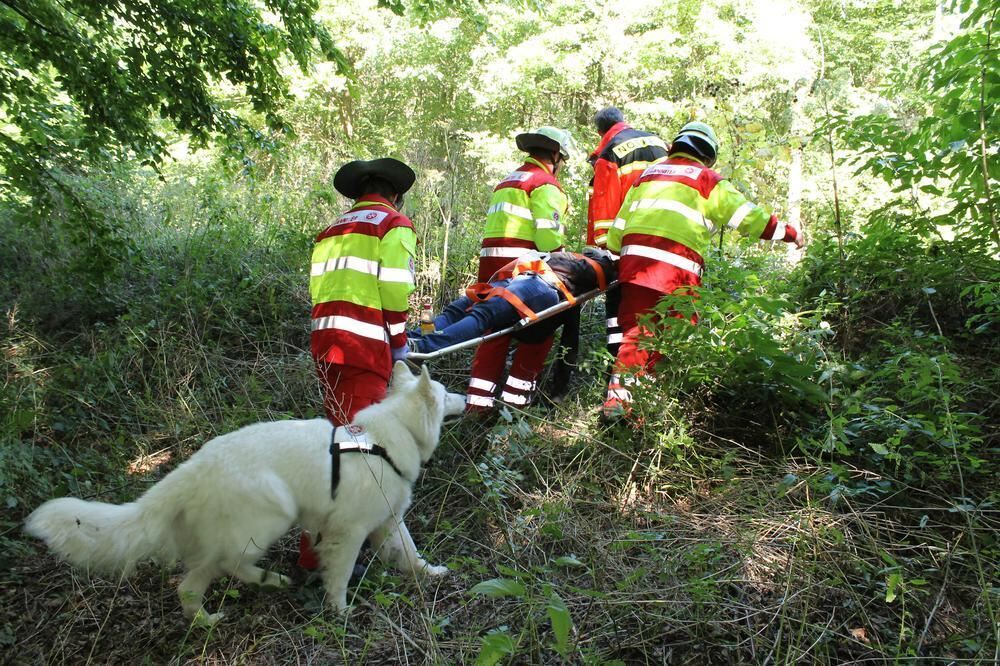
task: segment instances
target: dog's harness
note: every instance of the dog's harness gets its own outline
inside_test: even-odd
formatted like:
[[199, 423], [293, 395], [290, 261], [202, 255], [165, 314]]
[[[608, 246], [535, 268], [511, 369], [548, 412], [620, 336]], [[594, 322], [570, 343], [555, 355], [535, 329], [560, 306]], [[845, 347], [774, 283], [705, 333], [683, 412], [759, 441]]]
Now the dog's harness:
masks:
[[332, 464], [331, 475], [331, 498], [335, 497], [340, 477], [340, 453], [355, 452], [377, 455], [384, 459], [396, 474], [405, 480], [412, 482], [399, 468], [390, 457], [386, 449], [372, 440], [363, 426], [351, 425], [334, 427], [331, 439], [330, 450]]

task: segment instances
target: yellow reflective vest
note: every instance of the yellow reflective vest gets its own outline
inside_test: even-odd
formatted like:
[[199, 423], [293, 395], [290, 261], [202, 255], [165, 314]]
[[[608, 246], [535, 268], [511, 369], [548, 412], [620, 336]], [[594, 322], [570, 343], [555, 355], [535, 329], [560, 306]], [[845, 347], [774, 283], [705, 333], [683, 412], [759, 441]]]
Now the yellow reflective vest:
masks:
[[381, 196], [367, 195], [317, 236], [312, 255], [310, 279], [310, 291], [313, 303], [311, 345], [315, 361], [369, 369], [388, 379], [391, 373], [391, 350], [406, 345], [405, 328], [409, 296], [415, 287], [414, 270], [416, 237], [411, 221]]
[[666, 161], [648, 167], [629, 191], [608, 234], [608, 249], [620, 255], [619, 282], [635, 284], [666, 293], [676, 284], [677, 270], [684, 271], [685, 284], [699, 284], [706, 253], [716, 232], [724, 226], [747, 237], [792, 242], [797, 239], [797, 230], [780, 222], [763, 208], [748, 201], [729, 181], [691, 157], [677, 153]]
[[531, 250], [546, 252], [560, 250], [564, 242], [564, 224], [569, 202], [557, 180], [546, 165], [529, 157], [524, 164], [506, 177], [495, 187], [488, 210], [486, 227], [480, 253], [479, 282], [487, 282], [494, 273], [512, 260]]

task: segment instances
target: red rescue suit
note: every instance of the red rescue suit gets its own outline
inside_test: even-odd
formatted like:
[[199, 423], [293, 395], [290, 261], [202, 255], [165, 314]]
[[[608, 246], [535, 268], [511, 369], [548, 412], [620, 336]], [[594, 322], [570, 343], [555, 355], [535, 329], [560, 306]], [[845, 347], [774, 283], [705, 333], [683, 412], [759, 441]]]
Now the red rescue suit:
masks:
[[605, 248], [607, 243], [607, 234], [615, 219], [628, 190], [648, 166], [664, 161], [667, 156], [667, 147], [664, 141], [653, 134], [634, 129], [624, 121], [612, 126], [603, 136], [600, 143], [588, 159], [594, 170], [591, 185], [592, 190], [588, 206], [587, 245]]
[[[667, 157], [667, 146], [660, 138], [653, 134], [634, 129], [625, 122], [619, 122], [611, 127], [603, 136], [599, 144], [588, 159], [594, 170], [588, 209], [587, 244], [603, 248], [607, 246], [607, 235], [616, 218], [627, 192], [649, 165], [664, 161]], [[605, 295], [607, 350], [612, 357], [616, 357], [622, 338], [622, 329], [619, 323], [620, 290], [614, 288]]]

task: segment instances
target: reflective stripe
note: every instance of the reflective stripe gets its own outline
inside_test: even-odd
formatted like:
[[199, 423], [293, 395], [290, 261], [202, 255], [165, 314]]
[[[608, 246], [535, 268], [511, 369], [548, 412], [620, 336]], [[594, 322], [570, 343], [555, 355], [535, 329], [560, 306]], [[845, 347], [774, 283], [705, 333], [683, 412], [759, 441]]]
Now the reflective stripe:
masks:
[[515, 394], [504, 391], [500, 397], [501, 401], [511, 404], [518, 405], [524, 405], [528, 404], [529, 400], [527, 396]]
[[620, 344], [623, 340], [623, 333], [614, 333], [607, 336], [607, 344]]
[[608, 318], [606, 321], [606, 326], [609, 328], [618, 326], [618, 320], [617, 316], [612, 318]]
[[390, 268], [382, 267], [378, 273], [379, 281], [388, 282], [412, 284], [415, 282], [413, 274], [409, 269], [397, 268]]
[[727, 223], [727, 227], [733, 229], [737, 229], [745, 218], [755, 207], [754, 203], [746, 202], [737, 209]]
[[505, 385], [515, 389], [525, 391], [532, 390], [534, 387], [534, 382], [524, 380], [511, 376], [509, 376]]
[[406, 323], [404, 322], [393, 324], [388, 324], [388, 331], [390, 336], [394, 336], [399, 335], [405, 332]]
[[607, 243], [608, 234], [602, 234], [595, 237], [595, 244], [602, 245]]
[[624, 165], [618, 169], [618, 176], [624, 176], [636, 171], [645, 171], [650, 166], [657, 162], [641, 161], [637, 161]]
[[530, 210], [512, 203], [506, 202], [498, 202], [491, 206], [486, 213], [489, 215], [501, 211], [520, 218], [528, 220], [532, 220], [532, 215]]
[[537, 229], [557, 229], [561, 234], [564, 226], [557, 221], [543, 218], [537, 218], [534, 220]]
[[347, 331], [363, 337], [388, 343], [388, 338], [385, 330], [382, 326], [373, 324], [342, 315], [332, 315], [312, 320], [312, 331], [332, 329]]
[[467, 394], [466, 405], [490, 407], [494, 405], [494, 398], [492, 397], [481, 396], [473, 394]]
[[594, 222], [593, 226], [595, 230], [604, 229], [610, 229], [615, 221], [611, 219], [606, 219], [604, 220], [598, 220]]
[[769, 239], [770, 240], [783, 240], [786, 233], [786, 224], [782, 223], [777, 223], [773, 232]]
[[667, 147], [662, 139], [654, 135], [648, 136], [641, 136], [626, 140], [614, 147], [612, 151], [619, 159], [631, 152], [647, 147], [658, 147], [667, 150]]
[[354, 256], [343, 256], [328, 259], [324, 262], [311, 263], [311, 277], [317, 277], [332, 271], [345, 269], [352, 270], [372, 275], [378, 275], [379, 271], [378, 262]]
[[472, 377], [469, 381], [469, 389], [476, 389], [488, 392], [492, 394], [496, 389], [496, 384], [492, 382], [483, 379]]
[[619, 388], [620, 389], [609, 389], [607, 393], [607, 399], [617, 399], [626, 402], [631, 402], [632, 398], [631, 394], [628, 390]]
[[680, 255], [670, 252], [646, 246], [638, 245], [628, 245], [622, 248], [621, 255], [623, 257], [627, 255], [640, 256], [669, 264], [696, 274], [700, 276], [702, 272], [702, 266], [695, 262]]
[[486, 247], [481, 249], [480, 256], [485, 257], [517, 258], [530, 251], [530, 248], [516, 247]]
[[614, 222], [613, 228], [621, 230], [625, 229], [626, 221], [624, 218], [617, 218]]
[[667, 199], [639, 199], [632, 204], [630, 212], [639, 209], [651, 209], [668, 210], [680, 214], [692, 222], [704, 227], [714, 234], [714, 225], [708, 220], [698, 211], [676, 201]]

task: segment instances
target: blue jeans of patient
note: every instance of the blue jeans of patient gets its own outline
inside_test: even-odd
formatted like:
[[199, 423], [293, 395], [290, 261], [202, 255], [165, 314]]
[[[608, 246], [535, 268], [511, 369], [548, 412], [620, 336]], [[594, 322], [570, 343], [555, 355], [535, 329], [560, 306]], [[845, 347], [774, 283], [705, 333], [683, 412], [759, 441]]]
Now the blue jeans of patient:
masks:
[[[448, 304], [434, 321], [437, 332], [418, 338], [417, 346], [419, 352], [428, 353], [481, 336], [487, 332], [510, 326], [519, 320], [521, 316], [514, 307], [503, 298], [496, 296], [477, 303], [464, 296]], [[514, 278], [489, 283], [495, 287], [504, 287], [519, 298], [533, 311], [539, 312], [559, 302], [560, 298], [559, 292], [535, 274], [524, 274]]]

